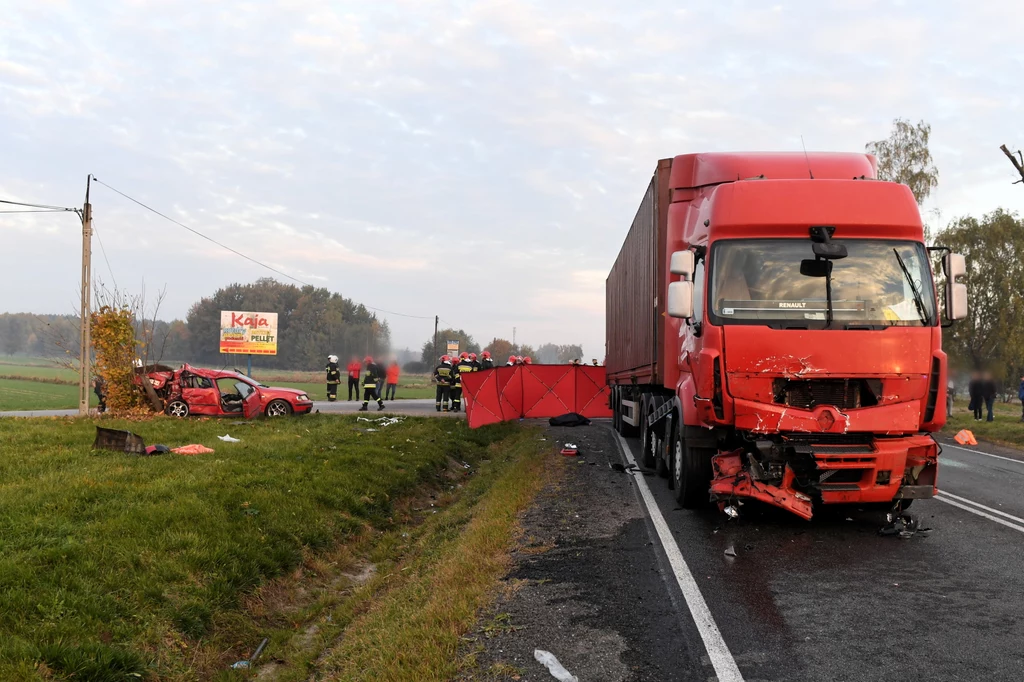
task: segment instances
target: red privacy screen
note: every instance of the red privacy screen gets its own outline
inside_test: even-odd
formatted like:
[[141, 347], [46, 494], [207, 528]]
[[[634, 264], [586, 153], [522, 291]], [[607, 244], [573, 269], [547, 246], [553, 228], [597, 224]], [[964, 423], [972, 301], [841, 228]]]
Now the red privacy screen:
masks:
[[468, 423], [473, 428], [502, 421], [524, 418], [549, 418], [572, 412], [591, 418], [612, 417], [608, 404], [609, 390], [606, 384], [605, 367], [562, 365], [522, 365], [511, 367], [503, 367], [461, 375]]

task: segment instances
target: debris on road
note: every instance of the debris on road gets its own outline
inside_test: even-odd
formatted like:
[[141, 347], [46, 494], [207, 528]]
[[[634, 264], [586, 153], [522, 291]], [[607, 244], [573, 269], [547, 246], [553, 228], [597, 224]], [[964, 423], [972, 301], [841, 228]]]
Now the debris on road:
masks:
[[919, 519], [906, 512], [898, 512], [892, 511], [887, 516], [887, 524], [878, 531], [880, 536], [897, 536], [905, 539], [918, 535], [926, 536], [931, 533], [932, 528], [921, 528]]
[[565, 443], [563, 447], [560, 451], [561, 454], [565, 456], [577, 456], [579, 453], [577, 445], [573, 443]]
[[737, 555], [736, 551], [733, 545], [730, 545], [724, 552], [725, 556], [735, 558]]
[[954, 440], [961, 445], [970, 445], [974, 446], [979, 445], [971, 430], [963, 429], [954, 436]]
[[577, 413], [571, 412], [559, 416], [550, 418], [549, 423], [551, 426], [562, 427], [586, 426], [592, 423], [589, 419]]
[[724, 507], [723, 511], [729, 519], [737, 519], [739, 516], [739, 510], [737, 506], [729, 504]]
[[567, 671], [558, 660], [556, 656], [550, 652], [544, 650], [536, 649], [534, 652], [534, 657], [538, 662], [547, 667], [552, 676], [561, 682], [579, 682], [578, 678]]
[[233, 437], [228, 434], [223, 435], [225, 436], [218, 436], [218, 439], [225, 442], [236, 443], [241, 442], [241, 440]]

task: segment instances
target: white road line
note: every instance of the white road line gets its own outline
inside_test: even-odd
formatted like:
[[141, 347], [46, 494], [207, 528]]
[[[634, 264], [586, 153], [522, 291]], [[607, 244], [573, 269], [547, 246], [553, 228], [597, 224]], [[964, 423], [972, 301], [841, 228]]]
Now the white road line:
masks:
[[[733, 656], [727, 645], [673, 536], [642, 474], [632, 476], [637, 484], [681, 591], [707, 651], [719, 682], [743, 682], [743, 677]], [[621, 435], [615, 434], [629, 465], [637, 464], [628, 445]]]
[[948, 497], [953, 499], [1001, 516], [1024, 525], [1024, 519], [1007, 513], [997, 509], [986, 506], [972, 500], [941, 490], [938, 495]]
[[1024, 533], [1024, 526], [1015, 524], [980, 510], [950, 499], [943, 495], [936, 495], [933, 499], [937, 500], [985, 518], [1018, 531]]
[[997, 455], [983, 451], [966, 448], [956, 445], [941, 443], [940, 444], [942, 448], [951, 448], [974, 454], [982, 455], [998, 459], [1012, 462], [1024, 465], [1024, 460]]

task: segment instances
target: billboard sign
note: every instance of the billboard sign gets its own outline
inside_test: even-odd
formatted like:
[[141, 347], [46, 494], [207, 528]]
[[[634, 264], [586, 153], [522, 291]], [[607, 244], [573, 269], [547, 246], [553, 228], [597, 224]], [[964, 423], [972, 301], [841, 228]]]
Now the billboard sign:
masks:
[[451, 356], [457, 356], [459, 353], [459, 340], [447, 340], [447, 354]]
[[235, 311], [221, 311], [220, 353], [262, 355], [277, 355], [278, 314]]

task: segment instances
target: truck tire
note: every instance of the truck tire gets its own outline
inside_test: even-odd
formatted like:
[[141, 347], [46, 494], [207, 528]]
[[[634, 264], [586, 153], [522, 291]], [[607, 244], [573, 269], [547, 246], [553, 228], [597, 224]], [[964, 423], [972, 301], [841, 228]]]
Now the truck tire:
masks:
[[648, 400], [643, 400], [640, 412], [640, 439], [641, 449], [640, 466], [649, 469], [655, 465], [656, 440], [656, 434], [647, 424], [647, 418], [652, 408], [652, 402]]
[[666, 450], [669, 447], [665, 438], [657, 439], [658, 450], [655, 453], [655, 470], [658, 476], [669, 480], [669, 488], [672, 489], [672, 483], [670, 465], [670, 459]]
[[617, 388], [613, 388], [611, 401], [613, 416], [612, 418], [613, 422], [612, 426], [614, 431], [621, 434], [621, 407], [619, 401], [619, 393]]
[[681, 435], [678, 426], [674, 430], [672, 445], [673, 449], [671, 470], [673, 487], [676, 499], [680, 506], [686, 509], [696, 509], [708, 505], [710, 500], [709, 488], [712, 477], [711, 459], [716, 453], [716, 449], [705, 447], [690, 447]]

